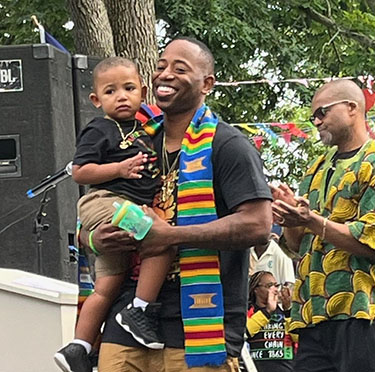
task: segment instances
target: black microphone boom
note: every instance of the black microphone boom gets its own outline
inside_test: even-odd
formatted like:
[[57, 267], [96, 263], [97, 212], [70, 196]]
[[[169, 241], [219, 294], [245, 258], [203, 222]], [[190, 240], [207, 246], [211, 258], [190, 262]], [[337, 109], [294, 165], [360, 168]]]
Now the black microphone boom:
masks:
[[40, 194], [44, 192], [45, 190], [53, 188], [59, 183], [72, 175], [72, 162], [69, 162], [64, 168], [56, 172], [55, 174], [48, 176], [44, 179], [36, 186], [26, 192], [27, 197], [31, 199]]

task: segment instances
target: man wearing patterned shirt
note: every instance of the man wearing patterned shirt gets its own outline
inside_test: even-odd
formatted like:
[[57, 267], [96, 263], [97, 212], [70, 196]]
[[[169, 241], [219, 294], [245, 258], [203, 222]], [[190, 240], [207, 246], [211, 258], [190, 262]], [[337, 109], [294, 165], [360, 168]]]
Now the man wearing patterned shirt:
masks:
[[375, 371], [375, 328], [371, 324], [370, 305], [374, 303], [375, 287], [375, 141], [368, 138], [365, 122], [365, 99], [361, 90], [354, 82], [347, 80], [336, 80], [322, 86], [313, 97], [311, 120], [318, 129], [322, 142], [331, 148], [311, 164], [300, 186], [299, 197], [295, 197], [292, 191], [285, 185], [273, 189], [274, 202], [273, 207], [274, 220], [284, 227], [284, 234], [288, 247], [299, 251], [302, 258], [299, 264], [293, 297], [291, 329], [299, 333], [299, 345], [294, 372], [364, 372]]

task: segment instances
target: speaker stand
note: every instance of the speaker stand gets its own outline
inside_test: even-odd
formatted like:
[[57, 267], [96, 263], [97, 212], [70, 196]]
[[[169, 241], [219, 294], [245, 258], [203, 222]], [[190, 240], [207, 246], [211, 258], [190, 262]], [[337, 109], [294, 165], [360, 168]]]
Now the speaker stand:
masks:
[[40, 204], [39, 209], [34, 219], [33, 224], [33, 233], [36, 237], [37, 248], [38, 270], [38, 275], [43, 275], [43, 268], [42, 249], [43, 241], [42, 236], [42, 232], [48, 230], [50, 226], [48, 223], [43, 223], [43, 218], [47, 216], [47, 213], [45, 212], [45, 208], [48, 202], [52, 199], [47, 195], [49, 191], [55, 187], [55, 185], [51, 185], [51, 187], [47, 188], [43, 193], [42, 199], [40, 200]]

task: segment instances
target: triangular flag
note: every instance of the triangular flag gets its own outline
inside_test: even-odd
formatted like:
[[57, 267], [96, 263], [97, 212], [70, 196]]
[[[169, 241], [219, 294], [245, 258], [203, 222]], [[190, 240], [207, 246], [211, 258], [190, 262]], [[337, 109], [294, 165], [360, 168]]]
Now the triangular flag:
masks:
[[263, 141], [263, 136], [256, 136], [252, 138], [254, 142], [255, 146], [258, 150], [261, 148]]
[[283, 132], [282, 135], [286, 143], [289, 145], [291, 141], [291, 135], [292, 137], [291, 133], [285, 132]]
[[369, 89], [363, 89], [363, 93], [365, 97], [365, 112], [367, 112], [374, 106], [375, 102], [375, 93], [370, 91]]
[[257, 129], [251, 128], [250, 126], [245, 123], [240, 123], [236, 125], [240, 126], [239, 127], [247, 131], [252, 134], [256, 134], [260, 131]]
[[289, 132], [293, 135], [297, 137], [304, 138], [308, 138], [308, 135], [300, 129], [294, 124], [292, 123], [288, 123]]

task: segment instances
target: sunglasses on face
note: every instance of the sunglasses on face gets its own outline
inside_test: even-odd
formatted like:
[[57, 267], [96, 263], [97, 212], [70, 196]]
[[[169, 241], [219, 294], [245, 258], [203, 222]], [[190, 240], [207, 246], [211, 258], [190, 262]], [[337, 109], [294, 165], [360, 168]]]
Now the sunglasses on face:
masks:
[[348, 100], [343, 100], [339, 101], [336, 101], [332, 103], [322, 106], [318, 107], [315, 111], [310, 118], [310, 122], [313, 124], [315, 124], [315, 119], [317, 118], [320, 120], [322, 120], [326, 115], [331, 108], [335, 105], [345, 103], [353, 103], [357, 104], [356, 102]]
[[278, 289], [278, 288], [282, 285], [276, 282], [268, 282], [270, 283], [262, 284], [258, 284], [257, 287], [263, 287], [267, 289], [271, 289], [269, 288], [274, 287]]

